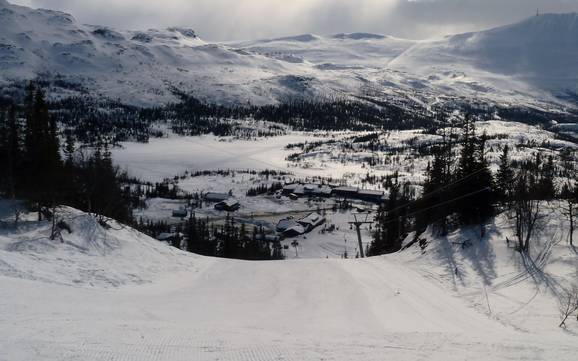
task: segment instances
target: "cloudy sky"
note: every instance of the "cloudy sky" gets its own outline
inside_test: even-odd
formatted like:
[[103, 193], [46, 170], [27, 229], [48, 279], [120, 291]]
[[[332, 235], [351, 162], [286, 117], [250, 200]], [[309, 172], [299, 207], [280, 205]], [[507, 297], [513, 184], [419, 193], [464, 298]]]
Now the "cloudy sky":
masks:
[[419, 39], [459, 32], [471, 31], [514, 22], [535, 14], [538, 7], [542, 12], [578, 12], [578, 0], [8, 0], [25, 5], [62, 10], [73, 14], [83, 23], [105, 25], [126, 29], [144, 29], [176, 25], [187, 26], [196, 30], [203, 39], [217, 41], [265, 38], [306, 33], [329, 34], [343, 32], [372, 32]]

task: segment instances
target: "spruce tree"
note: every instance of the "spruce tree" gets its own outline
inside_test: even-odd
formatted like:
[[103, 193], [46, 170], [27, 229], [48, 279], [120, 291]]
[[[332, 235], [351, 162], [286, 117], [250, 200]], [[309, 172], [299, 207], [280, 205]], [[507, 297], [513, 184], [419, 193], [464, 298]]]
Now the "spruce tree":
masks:
[[510, 149], [506, 144], [500, 157], [500, 162], [498, 171], [496, 177], [496, 192], [499, 199], [503, 201], [511, 200], [514, 184], [514, 171], [513, 171], [509, 155]]
[[389, 197], [385, 207], [380, 207], [377, 217], [377, 224], [376, 229], [373, 234], [373, 240], [368, 249], [368, 255], [376, 255], [392, 253], [399, 251], [402, 246], [403, 237], [406, 231], [408, 210], [406, 206], [409, 202], [409, 188], [407, 184], [402, 186], [396, 181], [390, 189]]
[[65, 163], [67, 166], [71, 166], [74, 162], [75, 145], [75, 141], [71, 129], [70, 131], [69, 129], [64, 132], [65, 136], [65, 145], [63, 151], [63, 152], [65, 156]]
[[539, 176], [538, 191], [539, 197], [543, 200], [551, 200], [555, 198], [557, 191], [554, 183], [556, 168], [554, 164], [554, 160], [552, 156], [549, 156], [547, 162], [543, 164], [539, 171], [540, 172]]
[[452, 152], [451, 139], [448, 141], [444, 136], [444, 142], [440, 145], [433, 148], [434, 157], [433, 161], [429, 164], [426, 170], [426, 179], [423, 190], [423, 197], [417, 203], [417, 209], [423, 209], [419, 213], [416, 220], [418, 228], [424, 228], [433, 222], [439, 223], [444, 234], [447, 230], [446, 218], [449, 209], [445, 206], [438, 206], [447, 200], [452, 193], [452, 189], [448, 188], [453, 178], [452, 171]]
[[26, 108], [26, 122], [24, 155], [22, 181], [26, 194], [30, 200], [34, 202], [38, 209], [40, 220], [42, 207], [52, 207], [58, 198], [61, 170], [61, 163], [56, 121], [49, 113], [42, 90], [36, 88], [31, 84], [28, 89], [28, 94], [25, 101]]
[[10, 134], [9, 135], [8, 123], [6, 115], [4, 111], [0, 109], [0, 169], [4, 169], [6, 170], [0, 173], [0, 195], [2, 192], [9, 193], [8, 188], [10, 167], [9, 166], [9, 148], [8, 141]]
[[9, 110], [7, 120], [7, 132], [6, 139], [7, 139], [5, 152], [6, 156], [6, 176], [7, 192], [9, 197], [14, 198], [16, 195], [16, 183], [17, 173], [16, 171], [21, 162], [20, 135], [20, 126], [17, 117], [15, 108], [12, 106]]
[[481, 137], [477, 137], [474, 123], [470, 116], [466, 116], [463, 128], [462, 147], [457, 174], [459, 179], [456, 182], [456, 195], [458, 199], [455, 205], [455, 209], [463, 224], [481, 223], [493, 213], [492, 200], [493, 178], [485, 155], [487, 138], [485, 134]]
[[460, 178], [464, 178], [478, 171], [478, 163], [476, 157], [476, 132], [474, 123], [470, 115], [466, 115], [462, 130], [462, 149], [460, 155], [457, 176]]

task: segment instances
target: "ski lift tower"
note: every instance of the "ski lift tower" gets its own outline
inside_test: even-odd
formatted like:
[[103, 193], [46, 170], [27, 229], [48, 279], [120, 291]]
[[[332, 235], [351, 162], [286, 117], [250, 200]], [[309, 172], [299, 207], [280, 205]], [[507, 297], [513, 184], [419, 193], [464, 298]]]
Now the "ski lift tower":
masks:
[[[351, 224], [349, 225], [355, 226], [357, 234], [359, 247], [359, 254], [361, 258], [365, 257], [362, 240], [361, 231], [361, 226], [365, 224], [373, 224], [373, 221], [369, 221], [370, 212], [366, 213], [365, 212], [365, 217], [361, 220], [361, 214], [353, 214], [354, 218], [354, 221], [348, 223]], [[360, 216], [358, 219], [358, 215]]]

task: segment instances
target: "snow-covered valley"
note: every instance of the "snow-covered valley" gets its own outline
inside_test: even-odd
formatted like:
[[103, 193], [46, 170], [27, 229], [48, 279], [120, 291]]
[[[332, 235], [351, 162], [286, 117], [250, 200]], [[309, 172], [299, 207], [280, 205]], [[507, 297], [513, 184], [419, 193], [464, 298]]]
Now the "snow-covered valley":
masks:
[[310, 34], [244, 41], [208, 42], [188, 26], [133, 31], [81, 23], [65, 12], [20, 6], [0, 0], [0, 361], [159, 361], [198, 360], [202, 361], [511, 360], [576, 361], [578, 352], [578, 169], [578, 14], [544, 14], [498, 28], [425, 40], [412, 40], [371, 33]]

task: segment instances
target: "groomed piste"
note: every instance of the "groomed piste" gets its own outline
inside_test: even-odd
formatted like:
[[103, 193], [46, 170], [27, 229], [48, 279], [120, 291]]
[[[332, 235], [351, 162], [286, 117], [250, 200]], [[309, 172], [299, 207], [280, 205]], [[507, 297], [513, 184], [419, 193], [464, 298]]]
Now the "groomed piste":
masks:
[[58, 211], [73, 230], [62, 232], [62, 240], [49, 240], [51, 223], [34, 221], [34, 215], [23, 215], [17, 229], [10, 224], [11, 205], [3, 204], [4, 226], [0, 232], [0, 360], [423, 360], [509, 360], [513, 359], [574, 360], [578, 350], [575, 324], [564, 330], [558, 328], [557, 285], [575, 277], [577, 256], [571, 248], [554, 234], [545, 234], [536, 244], [534, 269], [528, 270], [503, 240], [506, 218], [499, 216], [485, 238], [466, 249], [452, 245], [465, 237], [475, 237], [475, 229], [460, 230], [443, 239], [422, 235], [430, 244], [424, 251], [416, 245], [395, 255], [357, 260], [306, 259], [289, 261], [251, 262], [206, 258], [179, 251], [112, 221], [104, 228], [93, 216], [66, 207]]

